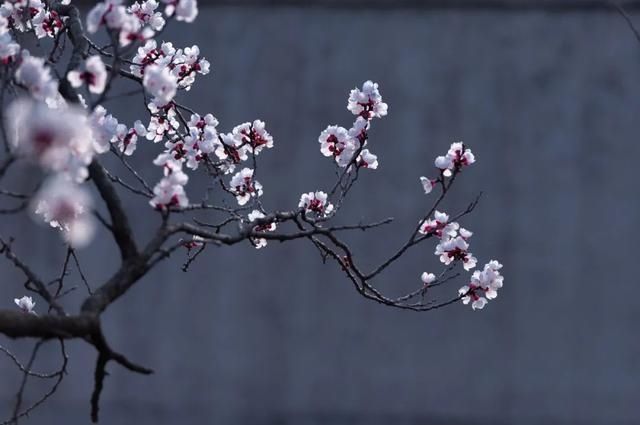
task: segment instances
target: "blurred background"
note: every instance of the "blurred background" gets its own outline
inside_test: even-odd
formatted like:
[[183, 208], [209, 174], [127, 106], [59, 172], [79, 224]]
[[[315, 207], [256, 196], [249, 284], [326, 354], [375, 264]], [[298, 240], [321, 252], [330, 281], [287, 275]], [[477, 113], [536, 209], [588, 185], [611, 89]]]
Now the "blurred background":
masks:
[[[187, 274], [179, 270], [186, 253], [178, 252], [108, 310], [103, 321], [111, 346], [156, 371], [151, 377], [138, 376], [112, 364], [102, 397], [102, 424], [330, 424], [473, 424], [640, 424], [640, 349], [636, 235], [640, 224], [638, 185], [640, 78], [640, 45], [620, 14], [590, 1], [523, 2], [519, 1], [320, 1], [200, 1], [200, 15], [193, 25], [173, 24], [163, 36], [181, 48], [197, 43], [213, 70], [181, 98], [197, 111], [216, 115], [222, 132], [248, 120], [263, 119], [275, 140], [275, 148], [261, 153], [258, 179], [265, 187], [263, 201], [269, 209], [295, 208], [301, 192], [331, 188], [334, 166], [320, 154], [317, 136], [329, 123], [349, 127], [354, 117], [345, 109], [349, 90], [369, 79], [378, 82], [390, 115], [373, 123], [369, 148], [379, 156], [380, 169], [363, 174], [343, 210], [342, 222], [375, 221], [393, 215], [393, 225], [346, 237], [365, 264], [373, 265], [395, 251], [433, 199], [423, 194], [418, 177], [433, 174], [433, 158], [446, 152], [451, 141], [465, 140], [479, 162], [463, 172], [445, 206], [453, 214], [483, 191], [482, 203], [461, 224], [475, 232], [471, 246], [481, 265], [494, 258], [504, 263], [505, 287], [481, 313], [461, 304], [422, 314], [386, 308], [360, 297], [334, 264], [323, 265], [314, 247], [304, 241], [271, 245], [259, 251], [247, 246], [207, 249]], [[82, 342], [69, 342], [70, 373], [55, 396], [23, 422], [30, 424], [87, 424], [96, 353]], [[17, 237], [15, 248], [44, 276], [57, 276], [65, 253], [56, 233], [25, 218], [2, 218], [1, 235]], [[429, 242], [416, 249], [378, 278], [377, 286], [392, 295], [418, 287], [421, 272], [440, 270]], [[119, 255], [106, 233], [78, 255], [94, 288], [115, 271]], [[21, 376], [9, 359], [0, 360], [0, 418], [9, 417]], [[142, 199], [126, 198], [137, 234], [146, 239], [158, 219]], [[22, 277], [1, 261], [0, 305], [11, 309], [13, 297], [23, 296]], [[146, 143], [134, 155], [142, 173], [152, 182], [159, 180], [159, 170], [149, 163], [162, 147]], [[142, 107], [129, 98], [104, 105], [130, 126]], [[55, 344], [44, 347], [36, 368], [45, 370], [59, 362]], [[460, 279], [433, 293], [439, 299], [450, 299], [466, 281]], [[26, 359], [34, 342], [0, 340]], [[206, 183], [194, 177], [186, 190], [195, 200]], [[26, 393], [26, 404], [47, 389], [35, 381]], [[73, 313], [84, 296], [80, 288], [66, 300]], [[27, 186], [35, 176], [13, 176]]]

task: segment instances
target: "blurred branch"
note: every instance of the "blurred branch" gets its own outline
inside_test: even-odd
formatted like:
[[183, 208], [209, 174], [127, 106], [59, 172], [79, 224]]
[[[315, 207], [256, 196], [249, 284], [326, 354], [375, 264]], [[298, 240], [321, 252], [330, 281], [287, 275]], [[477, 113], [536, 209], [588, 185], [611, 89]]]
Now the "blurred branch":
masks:
[[624, 6], [621, 2], [613, 0], [609, 0], [608, 2], [623, 18], [635, 36], [638, 41], [640, 41], [640, 33], [636, 27], [631, 17], [627, 12], [628, 6]]

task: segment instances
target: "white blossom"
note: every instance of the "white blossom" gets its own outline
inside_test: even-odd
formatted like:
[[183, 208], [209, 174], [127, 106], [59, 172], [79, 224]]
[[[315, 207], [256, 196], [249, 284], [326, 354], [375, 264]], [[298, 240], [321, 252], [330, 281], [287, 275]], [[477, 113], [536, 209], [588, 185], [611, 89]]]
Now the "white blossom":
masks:
[[242, 138], [238, 137], [232, 133], [228, 133], [226, 134], [221, 134], [220, 137], [222, 141], [223, 145], [223, 149], [218, 157], [221, 159], [228, 159], [231, 163], [236, 164], [242, 161], [246, 161], [248, 158], [248, 149], [243, 145]]
[[458, 292], [461, 297], [462, 302], [466, 305], [471, 302], [471, 306], [473, 310], [483, 309], [487, 303], [487, 299], [485, 297], [478, 295], [478, 288], [472, 285], [466, 285], [461, 287]]
[[436, 275], [431, 273], [425, 272], [421, 274], [421, 279], [425, 286], [427, 286], [436, 281], [437, 279]]
[[223, 139], [226, 144], [233, 147], [242, 152], [238, 152], [239, 158], [245, 161], [248, 156], [247, 153], [253, 152], [256, 156], [265, 148], [273, 148], [273, 137], [266, 131], [264, 122], [260, 120], [255, 120], [251, 123], [247, 122], [234, 127], [231, 133], [224, 135]]
[[128, 8], [128, 12], [137, 17], [142, 25], [148, 25], [155, 31], [159, 31], [163, 29], [165, 22], [161, 12], [156, 11], [159, 5], [157, 0], [147, 0], [140, 3], [137, 1]]
[[[436, 210], [434, 214], [434, 219], [429, 219], [422, 221], [420, 227], [419, 232], [425, 235], [431, 233], [435, 233], [438, 238], [442, 238], [441, 237], [449, 232], [443, 230], [448, 227], [449, 215], [443, 212]], [[453, 226], [458, 226], [456, 222]], [[457, 230], [457, 227], [454, 229]]]
[[36, 161], [39, 165], [48, 170], [64, 173], [74, 180], [80, 182], [84, 180], [88, 174], [87, 167], [93, 158], [94, 152], [93, 132], [83, 109], [69, 107], [64, 109], [54, 110], [41, 103], [26, 99], [18, 99], [9, 106], [7, 114], [8, 133], [12, 145], [16, 148], [18, 152]]
[[436, 247], [435, 254], [439, 256], [442, 263], [448, 265], [455, 261], [462, 261], [464, 270], [469, 270], [475, 267], [477, 262], [476, 258], [469, 252], [468, 253], [469, 246], [468, 242], [461, 236], [455, 236], [453, 237], [443, 238]]
[[20, 51], [20, 45], [16, 43], [8, 32], [0, 33], [0, 63], [5, 65], [13, 62]]
[[370, 122], [366, 119], [361, 116], [358, 116], [351, 129], [348, 130], [349, 135], [353, 140], [357, 148], [365, 144], [368, 136], [368, 131], [370, 126]]
[[93, 135], [94, 149], [97, 153], [103, 153], [109, 150], [112, 140], [116, 137], [119, 126], [118, 120], [110, 114], [109, 115], [103, 106], [98, 105], [89, 117], [89, 121]]
[[196, 45], [182, 49], [176, 49], [171, 42], [164, 42], [158, 47], [156, 40], [148, 40], [144, 45], [138, 48], [130, 66], [131, 73], [139, 77], [143, 77], [147, 72], [147, 68], [154, 65], [162, 68], [166, 68], [175, 80], [176, 87], [188, 91], [194, 82], [196, 74], [206, 75], [210, 70], [210, 65], [208, 61], [200, 56], [200, 48]]
[[[269, 222], [254, 226], [252, 230], [255, 232], [267, 232], [276, 230], [276, 222]], [[254, 210], [248, 214], [248, 220], [251, 222], [264, 218], [265, 214], [258, 210]], [[264, 238], [251, 238], [251, 241], [255, 248], [258, 249], [265, 247], [267, 244], [267, 240]]]
[[354, 115], [358, 115], [370, 121], [374, 117], [380, 118], [387, 115], [388, 105], [383, 102], [378, 88], [378, 84], [371, 81], [366, 81], [363, 85], [362, 90], [356, 88], [351, 90], [347, 107]]
[[432, 180], [426, 177], [422, 176], [420, 179], [421, 184], [425, 193], [426, 194], [430, 194], [433, 189], [435, 185], [435, 181]]
[[230, 186], [229, 190], [235, 196], [237, 201], [240, 206], [244, 205], [253, 197], [258, 197], [263, 194], [262, 185], [253, 179], [254, 170], [249, 168], [244, 168], [233, 176], [229, 185]]
[[146, 138], [156, 143], [162, 140], [166, 136], [171, 136], [175, 134], [180, 125], [177, 116], [174, 105], [171, 103], [163, 107], [158, 107], [153, 103], [149, 103], [148, 108], [152, 115], [147, 130]]
[[107, 70], [99, 55], [95, 55], [88, 58], [85, 62], [82, 71], [74, 70], [70, 71], [67, 75], [67, 78], [71, 85], [76, 88], [81, 86], [86, 83], [90, 92], [97, 94], [103, 93], [107, 80]]
[[167, 104], [172, 100], [176, 93], [177, 87], [177, 80], [168, 68], [155, 65], [151, 65], [146, 68], [143, 80], [144, 88], [155, 98], [151, 101], [159, 107], [165, 106]]
[[94, 231], [94, 224], [91, 213], [92, 198], [84, 187], [70, 181], [62, 175], [57, 175], [48, 179], [36, 195], [33, 201], [32, 207], [36, 215], [42, 216], [43, 220], [51, 226], [60, 230], [68, 243], [75, 247], [82, 247], [87, 245], [93, 237]]
[[187, 164], [188, 168], [196, 169], [200, 161], [206, 158], [211, 154], [215, 154], [218, 158], [223, 159], [227, 157], [224, 147], [219, 139], [217, 130], [218, 120], [211, 114], [207, 114], [203, 117], [193, 113], [188, 123], [189, 135], [185, 140], [185, 144], [188, 151], [186, 156], [189, 158], [191, 165]]
[[371, 169], [377, 169], [378, 163], [377, 156], [371, 153], [368, 149], [363, 149], [356, 160], [357, 166], [366, 168]]
[[37, 38], [52, 37], [56, 36], [57, 34], [63, 26], [63, 21], [56, 11], [49, 11], [42, 9], [36, 13], [31, 20], [31, 23], [34, 29]]
[[351, 160], [356, 150], [354, 139], [350, 137], [349, 132], [343, 127], [333, 125], [327, 127], [320, 135], [318, 139], [320, 146], [321, 153], [327, 157], [334, 157], [339, 166], [346, 167]]
[[122, 124], [118, 125], [115, 136], [111, 141], [113, 143], [117, 143], [117, 147], [119, 151], [128, 156], [132, 155], [137, 146], [138, 137], [145, 137], [147, 131], [141, 121], [137, 120], [132, 128], [128, 129]]
[[99, 2], [91, 9], [87, 15], [86, 22], [87, 31], [90, 33], [95, 33], [101, 25], [105, 25], [111, 29], [118, 29], [122, 26], [127, 15], [125, 7], [121, 4], [123, 0], [106, 0], [103, 2]]
[[470, 303], [474, 310], [483, 308], [489, 300], [497, 298], [497, 290], [503, 287], [503, 278], [499, 270], [503, 267], [497, 260], [492, 260], [485, 265], [482, 271], [478, 270], [474, 272], [471, 278], [471, 282], [458, 290], [462, 301], [465, 305]]
[[205, 59], [200, 56], [200, 51], [198, 45], [193, 45], [192, 47], [188, 47], [183, 50], [178, 48], [177, 52], [172, 57], [169, 66], [176, 77], [178, 81], [179, 87], [183, 88], [188, 91], [190, 90], [191, 86], [195, 81], [196, 74], [207, 75], [210, 70], [210, 63]]
[[321, 217], [327, 217], [333, 210], [333, 205], [328, 202], [328, 196], [325, 192], [321, 191], [314, 192], [310, 192], [302, 194], [298, 207], [303, 208], [305, 212], [312, 212], [316, 214]]
[[166, 210], [172, 207], [183, 208], [188, 206], [188, 199], [184, 187], [188, 182], [188, 176], [182, 170], [182, 163], [169, 158], [157, 158], [154, 162], [154, 164], [163, 166], [164, 176], [154, 188], [154, 196], [150, 201], [151, 206], [159, 210]]
[[15, 76], [16, 80], [27, 88], [33, 97], [42, 100], [58, 96], [58, 82], [52, 78], [50, 70], [44, 63], [45, 59], [24, 54], [20, 65], [16, 71]]
[[459, 167], [471, 165], [475, 162], [475, 157], [471, 150], [465, 146], [462, 142], [456, 142], [451, 144], [450, 148], [447, 154], [452, 160], [455, 166]]
[[475, 157], [471, 151], [461, 142], [456, 142], [451, 144], [450, 148], [446, 155], [442, 156], [438, 156], [435, 160], [435, 164], [436, 168], [440, 169], [443, 175], [446, 177], [452, 176], [454, 171], [459, 171], [464, 167], [473, 164], [475, 161]]
[[449, 219], [449, 215], [443, 212], [438, 211], [436, 210], [434, 214], [434, 217], [437, 223], [438, 222], [440, 224], [444, 224], [448, 223]]
[[25, 313], [33, 314], [35, 315], [36, 314], [34, 310], [36, 304], [31, 297], [27, 296], [23, 296], [23, 297], [18, 299], [18, 298], [14, 299], [14, 303]]
[[0, 15], [11, 22], [11, 27], [20, 32], [24, 32], [33, 28], [33, 19], [43, 11], [45, 6], [42, 0], [7, 0], [9, 1], [4, 1], [0, 7]]
[[167, 6], [165, 12], [168, 16], [172, 16], [175, 14], [177, 21], [183, 21], [189, 23], [193, 22], [198, 15], [197, 0], [162, 0]]

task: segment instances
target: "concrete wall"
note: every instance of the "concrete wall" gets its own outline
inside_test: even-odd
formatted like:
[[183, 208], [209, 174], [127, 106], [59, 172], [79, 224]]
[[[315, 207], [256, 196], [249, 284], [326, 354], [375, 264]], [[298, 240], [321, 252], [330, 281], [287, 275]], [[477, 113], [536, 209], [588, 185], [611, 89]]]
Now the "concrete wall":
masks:
[[[396, 216], [397, 222], [385, 230], [351, 236], [351, 244], [372, 264], [394, 250], [429, 201], [421, 193], [417, 178], [430, 171], [433, 157], [445, 151], [450, 141], [464, 139], [477, 154], [478, 164], [465, 173], [447, 205], [454, 212], [481, 190], [486, 193], [478, 209], [463, 224], [476, 232], [472, 247], [482, 263], [494, 257], [505, 263], [505, 289], [481, 314], [460, 305], [425, 315], [392, 310], [362, 300], [334, 266], [323, 266], [312, 247], [302, 243], [274, 245], [258, 252], [248, 247], [213, 249], [185, 275], [179, 269], [182, 257], [161, 267], [108, 311], [104, 321], [114, 346], [158, 371], [151, 377], [135, 376], [112, 365], [104, 393], [103, 424], [134, 424], [635, 424], [640, 422], [640, 341], [637, 330], [637, 246], [640, 204], [637, 198], [638, 110], [640, 103], [640, 46], [619, 16], [609, 13], [546, 14], [461, 11], [203, 7], [196, 25], [176, 27], [166, 35], [177, 45], [199, 44], [212, 63], [213, 75], [199, 81], [188, 99], [195, 109], [216, 114], [223, 130], [253, 118], [264, 118], [277, 146], [260, 156], [265, 205], [274, 208], [294, 207], [300, 192], [329, 186], [333, 167], [318, 153], [317, 135], [328, 124], [349, 125], [352, 117], [345, 108], [348, 90], [369, 78], [379, 82], [390, 109], [388, 118], [375, 122], [370, 148], [380, 156], [381, 170], [364, 176], [344, 212], [353, 220]], [[71, 372], [57, 396], [26, 423], [87, 424], [94, 353], [77, 342], [70, 345]], [[25, 221], [4, 224], [1, 232], [26, 238], [18, 247], [50, 274], [58, 270], [57, 238]], [[436, 265], [431, 246], [424, 246], [381, 277], [380, 286], [392, 292], [417, 286], [419, 273]], [[118, 261], [106, 236], [81, 255], [93, 285], [98, 285]], [[1, 361], [0, 411], [7, 412], [19, 378], [9, 361]], [[18, 276], [4, 264], [1, 301], [6, 308], [21, 290]], [[152, 215], [143, 203], [130, 200], [139, 234], [146, 234]], [[122, 101], [115, 106], [122, 117], [134, 117], [134, 109]], [[141, 153], [151, 157], [158, 147], [149, 145]], [[153, 179], [158, 171], [147, 165], [144, 172]], [[442, 296], [456, 293], [456, 283]], [[56, 359], [44, 358], [42, 367]]]

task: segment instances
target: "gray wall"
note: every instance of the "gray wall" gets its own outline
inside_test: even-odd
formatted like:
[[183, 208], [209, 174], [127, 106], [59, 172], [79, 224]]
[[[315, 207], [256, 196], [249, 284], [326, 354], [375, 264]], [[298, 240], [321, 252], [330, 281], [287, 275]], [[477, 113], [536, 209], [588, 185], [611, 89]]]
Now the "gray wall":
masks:
[[[494, 257], [504, 262], [505, 288], [480, 314], [460, 305], [433, 313], [417, 314], [389, 309], [361, 299], [333, 265], [323, 266], [313, 248], [303, 242], [271, 246], [258, 252], [248, 247], [212, 249], [186, 275], [179, 270], [183, 254], [161, 267], [108, 311], [104, 321], [113, 346], [158, 371], [151, 377], [136, 376], [112, 365], [101, 409], [104, 424], [542, 424], [635, 424], [640, 422], [640, 342], [637, 329], [637, 242], [640, 207], [637, 195], [638, 113], [640, 94], [640, 46], [619, 16], [611, 13], [548, 14], [459, 11], [216, 7], [202, 9], [196, 25], [176, 27], [166, 35], [177, 45], [199, 44], [212, 63], [213, 74], [199, 81], [187, 99], [198, 111], [215, 113], [224, 130], [249, 119], [264, 118], [277, 146], [260, 156], [266, 206], [285, 209], [296, 205], [299, 193], [331, 184], [332, 165], [318, 153], [317, 135], [328, 124], [349, 125], [353, 116], [345, 109], [348, 90], [369, 78], [379, 82], [390, 109], [388, 118], [374, 122], [370, 148], [380, 156], [381, 169], [362, 178], [345, 211], [347, 218], [373, 220], [392, 215], [397, 221], [388, 228], [348, 238], [371, 265], [398, 246], [429, 200], [422, 195], [417, 178], [431, 171], [433, 157], [445, 151], [451, 140], [464, 139], [477, 155], [478, 163], [463, 176], [447, 207], [454, 212], [481, 190], [486, 194], [476, 212], [462, 223], [476, 232], [472, 246], [482, 264]], [[30, 424], [87, 424], [95, 353], [80, 343], [71, 343], [71, 373], [54, 399], [30, 418]], [[2, 225], [4, 233], [26, 238], [16, 247], [52, 276], [59, 268], [58, 240], [47, 230], [23, 221]], [[419, 273], [437, 267], [431, 246], [423, 246], [382, 276], [378, 285], [393, 294], [419, 285]], [[81, 256], [94, 286], [100, 283], [118, 261], [106, 234]], [[1, 361], [0, 411], [7, 412], [19, 377], [9, 361]], [[4, 264], [0, 298], [5, 308], [21, 292], [19, 276]], [[129, 200], [141, 237], [155, 219], [141, 201]], [[123, 102], [115, 106], [122, 118], [136, 116]], [[159, 146], [147, 146], [138, 156], [152, 156]], [[147, 177], [158, 178], [155, 167], [144, 166]], [[453, 283], [441, 296], [448, 297], [459, 287]], [[17, 351], [26, 354], [27, 344], [19, 341]], [[42, 358], [42, 368], [57, 358]]]

